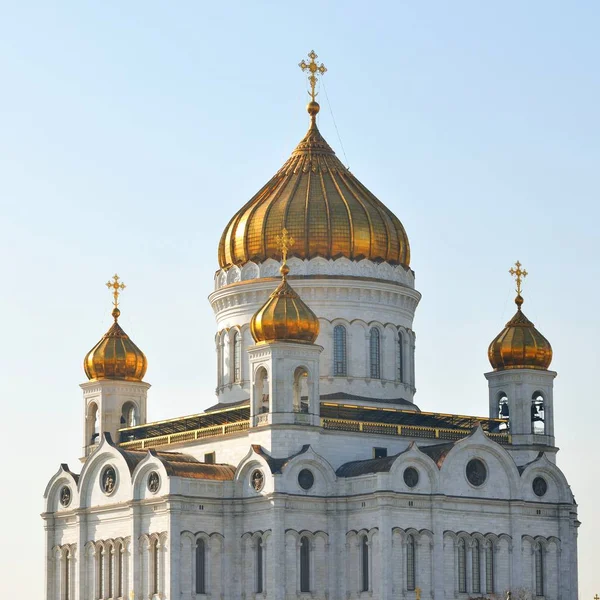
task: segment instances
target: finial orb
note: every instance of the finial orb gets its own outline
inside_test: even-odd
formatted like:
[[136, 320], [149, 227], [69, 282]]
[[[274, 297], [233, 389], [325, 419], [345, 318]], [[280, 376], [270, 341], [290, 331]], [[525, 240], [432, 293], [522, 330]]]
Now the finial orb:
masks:
[[119, 310], [116, 306], [112, 311], [112, 315], [116, 322], [121, 313], [120, 308]]
[[313, 100], [307, 104], [307, 112], [308, 112], [310, 116], [314, 117], [318, 114], [320, 110], [320, 104]]
[[288, 275], [290, 271], [290, 269], [287, 264], [283, 264], [280, 268], [280, 272], [283, 277], [284, 275], [284, 277]]
[[524, 302], [524, 301], [523, 297], [519, 294], [518, 294], [515, 299], [515, 303], [519, 309], [520, 309]]

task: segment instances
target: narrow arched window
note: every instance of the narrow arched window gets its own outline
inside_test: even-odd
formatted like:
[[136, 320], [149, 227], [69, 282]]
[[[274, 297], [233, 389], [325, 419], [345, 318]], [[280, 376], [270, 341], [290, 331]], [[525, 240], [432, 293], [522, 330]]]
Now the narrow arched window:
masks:
[[108, 598], [113, 598], [115, 569], [114, 566], [115, 556], [114, 547], [111, 546], [108, 550]]
[[531, 433], [543, 435], [546, 433], [545, 420], [545, 405], [543, 396], [538, 392], [533, 394], [531, 406]]
[[404, 358], [404, 347], [403, 349], [404, 340], [403, 336], [401, 332], [398, 333], [397, 350], [397, 381], [404, 382], [404, 368], [403, 364]]
[[[510, 416], [509, 406], [507, 397], [505, 393], [501, 392], [498, 399], [498, 418], [503, 419], [509, 420]], [[507, 423], [502, 423], [499, 427], [499, 431], [505, 431], [509, 429], [509, 422]]]
[[466, 546], [465, 541], [462, 537], [458, 542], [458, 589], [459, 593], [466, 593], [467, 589], [466, 566]]
[[258, 538], [256, 548], [256, 593], [263, 593], [263, 551], [262, 540]]
[[415, 540], [413, 535], [409, 535], [407, 539], [406, 548], [406, 554], [407, 560], [406, 567], [407, 571], [406, 576], [407, 586], [407, 590], [411, 591], [415, 590], [416, 582], [415, 548]]
[[70, 573], [71, 563], [70, 550], [67, 549], [65, 554], [64, 569], [64, 600], [70, 600], [71, 596], [70, 595]]
[[196, 588], [196, 594], [206, 594], [206, 550], [205, 541], [202, 539], [198, 539], [196, 543], [195, 556], [196, 578], [195, 576]]
[[369, 545], [368, 540], [366, 535], [361, 537], [360, 551], [361, 569], [361, 591], [369, 591]]
[[305, 536], [301, 538], [300, 545], [300, 592], [310, 592], [310, 540]]
[[241, 335], [239, 331], [236, 331], [234, 335], [234, 382], [239, 382], [242, 380], [241, 363]]
[[494, 593], [494, 549], [492, 543], [488, 542], [486, 549], [485, 561], [486, 565], [486, 593], [490, 594]]
[[480, 544], [479, 540], [475, 539], [473, 543], [472, 550], [472, 591], [475, 593], [481, 593], [481, 570], [480, 572], [481, 559]]
[[223, 376], [224, 378], [223, 371], [223, 359], [224, 355], [222, 341], [219, 335], [217, 342], [217, 387], [220, 388], [223, 384]]
[[123, 597], [124, 581], [125, 574], [124, 571], [124, 548], [122, 544], [119, 546], [118, 561], [118, 576], [117, 595], [119, 598]]
[[152, 594], [159, 594], [159, 553], [158, 540], [156, 539], [152, 542], [151, 549], [152, 575]]
[[98, 598], [104, 598], [105, 593], [104, 568], [104, 557], [105, 553], [103, 548], [98, 550], [97, 559], [98, 587], [97, 587], [99, 594]]
[[374, 327], [370, 331], [370, 341], [369, 345], [370, 351], [370, 377], [374, 379], [379, 379], [381, 376], [380, 360], [381, 356], [380, 341], [380, 331]]
[[334, 328], [334, 376], [347, 376], [347, 363], [346, 328], [341, 325], [336, 325]]
[[544, 557], [543, 550], [542, 546], [538, 543], [535, 548], [535, 576], [536, 596], [543, 596], [545, 584], [544, 579]]

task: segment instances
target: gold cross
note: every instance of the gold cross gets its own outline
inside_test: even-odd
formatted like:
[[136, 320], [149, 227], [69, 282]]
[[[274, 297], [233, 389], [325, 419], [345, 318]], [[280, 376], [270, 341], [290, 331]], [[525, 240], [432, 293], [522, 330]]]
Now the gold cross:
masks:
[[416, 600], [421, 600], [421, 589], [420, 587], [416, 587], [415, 590], [415, 596]]
[[119, 303], [118, 301], [120, 292], [126, 288], [125, 284], [121, 282], [119, 277], [116, 273], [111, 280], [113, 281], [109, 280], [106, 284], [107, 287], [112, 290], [113, 298], [113, 304], [114, 308], [117, 308]]
[[327, 70], [323, 63], [319, 64], [314, 60], [319, 56], [312, 50], [308, 53], [309, 62], [302, 60], [299, 65], [303, 72], [308, 70], [310, 73], [308, 79], [311, 89], [310, 93], [312, 101], [314, 102], [317, 94], [315, 91], [318, 75], [323, 75]]
[[597, 594], [595, 595], [593, 600], [600, 600], [600, 596]]
[[283, 228], [281, 234], [276, 237], [278, 248], [280, 249], [282, 256], [282, 263], [285, 264], [287, 259], [288, 250], [294, 245], [295, 241], [291, 236], [289, 236], [287, 228]]
[[523, 280], [528, 274], [527, 270], [521, 269], [521, 264], [518, 260], [515, 264], [516, 269], [512, 268], [508, 271], [514, 278], [515, 276], [517, 286], [516, 289], [517, 294], [520, 295], [522, 290], [521, 286], [522, 282], [522, 278]]

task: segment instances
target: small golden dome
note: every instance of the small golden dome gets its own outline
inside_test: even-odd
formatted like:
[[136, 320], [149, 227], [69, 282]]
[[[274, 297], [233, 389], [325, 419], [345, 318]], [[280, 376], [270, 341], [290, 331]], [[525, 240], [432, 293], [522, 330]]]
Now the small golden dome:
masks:
[[131, 340], [118, 323], [120, 312], [118, 305], [119, 292], [126, 287], [119, 279], [117, 274], [106, 285], [111, 290], [114, 298], [112, 315], [114, 319], [114, 323], [99, 342], [89, 351], [84, 360], [84, 370], [89, 380], [109, 379], [133, 381], [142, 381], [147, 369], [147, 360], [144, 354]]
[[253, 315], [250, 325], [251, 333], [256, 343], [264, 342], [287, 341], [310, 343], [314, 343], [317, 338], [320, 326], [318, 318], [287, 282], [287, 276], [289, 269], [284, 262], [280, 270], [282, 277], [282, 281], [262, 307]]
[[494, 370], [517, 369], [536, 369], [547, 370], [552, 360], [552, 349], [548, 340], [537, 330], [532, 322], [528, 320], [521, 310], [523, 302], [523, 297], [519, 293], [515, 299], [517, 306], [517, 312], [507, 324], [503, 330], [491, 343], [488, 349], [488, 358]]
[[335, 259], [343, 256], [351, 260], [369, 259], [375, 262], [386, 261], [391, 264], [409, 266], [410, 260], [409, 240], [399, 219], [360, 182], [343, 164], [319, 132], [315, 120], [320, 106], [313, 100], [306, 106], [311, 118], [310, 128], [289, 159], [268, 183], [230, 220], [221, 237], [219, 247], [219, 263], [221, 268], [243, 265], [249, 261], [262, 262], [270, 258], [279, 259], [276, 236], [285, 227], [297, 242], [290, 255], [305, 259], [320, 257]]

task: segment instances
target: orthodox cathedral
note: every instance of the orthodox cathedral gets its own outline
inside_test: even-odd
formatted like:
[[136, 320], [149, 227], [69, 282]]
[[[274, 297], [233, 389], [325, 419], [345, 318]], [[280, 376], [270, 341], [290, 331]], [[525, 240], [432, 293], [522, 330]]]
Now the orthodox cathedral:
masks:
[[317, 599], [428, 600], [513, 597], [570, 600], [577, 599], [577, 506], [565, 476], [555, 462], [552, 347], [522, 311], [521, 282], [527, 273], [518, 261], [510, 272], [517, 280], [516, 313], [489, 345], [488, 417], [433, 413], [416, 404], [414, 317], [420, 298], [410, 264], [409, 239], [399, 219], [344, 166], [317, 129], [316, 83], [326, 70], [313, 51], [300, 65], [310, 84], [309, 129], [284, 165], [229, 221], [220, 239], [214, 290], [208, 297], [216, 318], [216, 403], [202, 413], [156, 422], [148, 421], [146, 357], [120, 326], [119, 296], [124, 286], [117, 276], [107, 283], [113, 295], [113, 325], [84, 358], [82, 467], [77, 472], [62, 464], [44, 492], [46, 600], [266, 600]]

